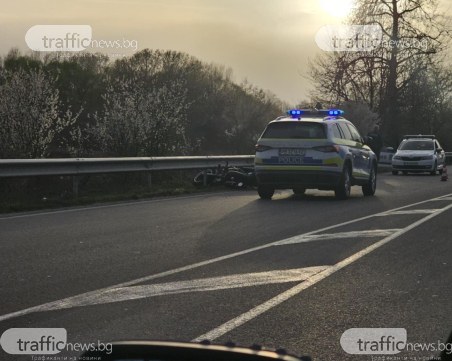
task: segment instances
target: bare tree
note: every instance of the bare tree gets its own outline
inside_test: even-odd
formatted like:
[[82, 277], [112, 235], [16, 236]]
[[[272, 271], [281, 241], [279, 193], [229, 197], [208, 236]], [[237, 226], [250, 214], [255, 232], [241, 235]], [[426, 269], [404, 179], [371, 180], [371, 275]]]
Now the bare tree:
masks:
[[361, 1], [354, 16], [354, 20], [366, 25], [378, 25], [383, 32], [382, 55], [382, 66], [387, 72], [385, 90], [380, 103], [380, 112], [382, 116], [383, 124], [386, 130], [393, 129], [397, 132], [399, 128], [397, 120], [399, 111], [401, 92], [405, 89], [420, 70], [428, 68], [435, 60], [434, 55], [441, 52], [447, 43], [448, 32], [443, 18], [437, 11], [437, 0], [372, 0], [370, 1]]
[[96, 115], [98, 137], [103, 140], [104, 151], [108, 154], [119, 156], [153, 156], [173, 154], [186, 152], [185, 132], [187, 103], [186, 102], [186, 92], [183, 83], [176, 80], [160, 87], [147, 87], [146, 83], [137, 78], [133, 79], [116, 80], [108, 89], [104, 97], [104, 112], [100, 115]]
[[439, 56], [450, 41], [450, 34], [447, 28], [447, 19], [438, 13], [436, 0], [358, 0], [356, 9], [353, 15], [349, 20], [349, 24], [370, 25], [376, 25], [381, 29], [383, 36], [381, 44], [369, 52], [352, 52], [332, 53], [320, 56], [311, 63], [310, 76], [317, 86], [315, 95], [319, 96], [321, 91], [325, 92], [331, 100], [338, 102], [350, 100], [366, 102], [373, 110], [377, 110], [380, 114], [385, 131], [397, 138], [400, 132], [400, 110], [402, 106], [402, 95], [405, 90], [416, 78], [419, 73], [428, 70], [440, 60]]

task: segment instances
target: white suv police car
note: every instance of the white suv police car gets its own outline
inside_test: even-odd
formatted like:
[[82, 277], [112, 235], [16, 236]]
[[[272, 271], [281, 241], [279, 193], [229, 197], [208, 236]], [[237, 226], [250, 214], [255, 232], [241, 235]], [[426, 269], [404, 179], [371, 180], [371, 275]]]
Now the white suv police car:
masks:
[[404, 174], [410, 172], [428, 172], [432, 175], [434, 175], [438, 172], [442, 174], [445, 163], [445, 153], [434, 135], [405, 135], [403, 139], [392, 159], [392, 173], [396, 176], [400, 170]]
[[255, 169], [259, 196], [264, 199], [271, 199], [276, 189], [293, 189], [295, 194], [303, 194], [306, 189], [334, 190], [337, 199], [345, 199], [349, 197], [352, 185], [362, 186], [363, 195], [370, 196], [375, 194], [377, 179], [377, 158], [374, 152], [365, 144], [363, 139], [353, 124], [342, 117], [343, 111], [335, 109], [327, 110], [295, 110], [289, 111], [287, 116], [280, 117], [269, 123], [256, 144]]

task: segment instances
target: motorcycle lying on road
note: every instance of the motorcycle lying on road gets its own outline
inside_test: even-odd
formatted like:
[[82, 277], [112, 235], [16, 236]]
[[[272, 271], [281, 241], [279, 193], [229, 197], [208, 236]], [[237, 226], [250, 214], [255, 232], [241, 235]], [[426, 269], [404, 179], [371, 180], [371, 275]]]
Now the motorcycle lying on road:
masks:
[[225, 176], [224, 183], [226, 186], [239, 189], [244, 188], [256, 186], [256, 179], [253, 167], [235, 167], [230, 169]]
[[214, 169], [209, 169], [199, 172], [194, 178], [192, 183], [196, 186], [204, 186], [218, 184], [223, 184], [228, 187], [232, 188], [241, 189], [254, 186], [257, 184], [253, 167], [229, 167], [228, 162], [224, 166], [220, 164]]

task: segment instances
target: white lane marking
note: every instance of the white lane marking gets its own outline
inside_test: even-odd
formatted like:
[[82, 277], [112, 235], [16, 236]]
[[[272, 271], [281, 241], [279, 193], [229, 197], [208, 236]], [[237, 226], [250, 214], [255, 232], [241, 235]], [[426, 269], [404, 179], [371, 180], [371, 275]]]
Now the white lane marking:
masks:
[[23, 218], [37, 216], [43, 216], [56, 214], [77, 212], [84, 211], [95, 210], [107, 208], [112, 208], [144, 204], [166, 202], [164, 201], [182, 200], [196, 198], [216, 196], [221, 195], [236, 194], [232, 192], [219, 192], [217, 193], [206, 193], [187, 196], [177, 196], [154, 199], [147, 200], [127, 201], [119, 203], [99, 205], [97, 206], [90, 206], [57, 210], [52, 210], [41, 212], [36, 212], [16, 215], [6, 216], [0, 217], [0, 221], [3, 220], [7, 220]]
[[359, 238], [386, 237], [396, 232], [400, 231], [400, 229], [379, 229], [377, 230], [370, 230], [354, 231], [338, 233], [326, 234], [302, 235], [293, 237], [277, 242], [276, 246], [295, 244], [316, 241], [336, 239]]
[[218, 338], [240, 326], [266, 312], [298, 294], [304, 290], [326, 278], [379, 248], [393, 240], [410, 231], [424, 223], [452, 208], [452, 203], [437, 212], [429, 215], [415, 222], [403, 229], [369, 246], [362, 250], [330, 267], [324, 271], [317, 274], [311, 277], [305, 281], [263, 303], [229, 321], [210, 331], [196, 338], [192, 341], [198, 342], [204, 340], [214, 340]]
[[446, 196], [444, 197], [439, 198], [436, 200], [441, 201], [452, 201], [452, 197]]
[[436, 212], [441, 209], [415, 209], [413, 210], [404, 210], [387, 212], [383, 214], [382, 214], [378, 216], [383, 216], [402, 215], [407, 215], [426, 214], [431, 214]]
[[300, 282], [328, 268], [328, 266], [317, 266], [297, 269], [281, 270], [256, 273], [230, 275], [226, 276], [165, 283], [117, 288], [91, 295], [90, 297], [78, 296], [65, 299], [64, 302], [60, 301], [45, 305], [34, 311], [37, 312], [50, 311], [78, 307], [119, 302], [159, 296], [170, 295], [185, 293], [213, 291], [229, 289], [249, 287], [272, 284], [295, 282]]
[[[106, 292], [112, 289], [117, 288], [125, 287], [172, 275], [215, 263], [265, 249], [273, 246], [277, 246], [281, 241], [276, 241], [222, 256], [181, 267], [143, 277], [111, 286], [77, 295], [79, 297], [89, 297], [100, 292]], [[302, 235], [306, 236], [326, 231], [347, 225], [370, 219], [374, 217], [388, 212], [400, 210], [437, 200], [440, 197], [435, 197], [435, 198], [418, 202], [386, 211], [366, 216], [319, 229], [304, 234]], [[2, 321], [36, 312], [47, 305], [57, 302], [63, 302], [73, 297], [69, 297], [64, 299], [47, 303], [6, 314], [0, 316], [0, 322]], [[452, 196], [452, 194], [450, 194], [446, 196]]]

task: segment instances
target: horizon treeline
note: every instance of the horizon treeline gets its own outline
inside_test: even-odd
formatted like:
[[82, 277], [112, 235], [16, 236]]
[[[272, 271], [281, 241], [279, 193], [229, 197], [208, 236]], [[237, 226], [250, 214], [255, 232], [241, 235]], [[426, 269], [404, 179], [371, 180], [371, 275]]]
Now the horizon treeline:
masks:
[[232, 70], [222, 66], [203, 62], [185, 53], [175, 51], [143, 50], [131, 56], [112, 61], [106, 55], [87, 53], [77, 55], [64, 53], [38, 54], [22, 54], [14, 48], [0, 62], [0, 158], [85, 157], [121, 157], [222, 154], [251, 154], [254, 150], [255, 142], [267, 123], [279, 115], [288, 106], [270, 92], [259, 88], [245, 81], [237, 83], [232, 80]]

